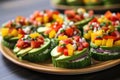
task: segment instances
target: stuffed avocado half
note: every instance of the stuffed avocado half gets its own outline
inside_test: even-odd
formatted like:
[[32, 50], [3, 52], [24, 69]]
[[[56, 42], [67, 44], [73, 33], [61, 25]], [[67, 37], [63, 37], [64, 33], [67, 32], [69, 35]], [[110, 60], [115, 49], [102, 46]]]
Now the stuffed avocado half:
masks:
[[13, 51], [19, 58], [27, 60], [33, 62], [41, 62], [46, 60], [50, 58], [50, 50], [52, 49], [49, 49], [50, 45], [50, 39], [46, 38], [45, 38], [41, 35], [38, 33], [34, 32], [34, 33], [29, 34], [31, 35], [26, 35], [22, 38], [19, 39], [16, 44], [13, 50]]
[[69, 38], [65, 39], [59, 41], [59, 45], [54, 48], [51, 52], [52, 60], [53, 64], [55, 67], [70, 68], [78, 68], [85, 67], [91, 64], [91, 60], [89, 54], [89, 45], [85, 40], [80, 38], [80, 36], [74, 36], [73, 38]]

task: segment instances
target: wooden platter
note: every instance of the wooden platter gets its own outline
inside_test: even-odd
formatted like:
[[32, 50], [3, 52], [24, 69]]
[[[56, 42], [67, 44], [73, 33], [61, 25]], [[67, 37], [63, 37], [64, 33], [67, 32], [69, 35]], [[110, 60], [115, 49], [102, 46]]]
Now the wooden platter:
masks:
[[9, 49], [5, 47], [0, 43], [0, 50], [3, 55], [9, 60], [18, 65], [26, 68], [40, 72], [48, 73], [52, 74], [67, 75], [83, 74], [91, 73], [107, 69], [117, 65], [120, 64], [120, 59], [115, 60], [111, 60], [102, 62], [96, 61], [93, 60], [93, 64], [90, 66], [84, 68], [76, 69], [69, 69], [61, 68], [57, 68], [53, 66], [51, 61], [49, 60], [43, 63], [34, 63], [23, 60], [18, 59], [13, 52]]

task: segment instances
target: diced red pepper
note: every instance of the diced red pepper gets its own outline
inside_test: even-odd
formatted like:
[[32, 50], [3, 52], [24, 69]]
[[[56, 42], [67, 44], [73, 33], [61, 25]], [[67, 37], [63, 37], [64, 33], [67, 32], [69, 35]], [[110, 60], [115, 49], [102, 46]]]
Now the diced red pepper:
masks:
[[31, 47], [33, 48], [37, 48], [41, 46], [41, 43], [38, 41], [31, 41]]
[[111, 33], [111, 37], [112, 36], [116, 37], [116, 40], [120, 39], [120, 34], [116, 29], [115, 31]]
[[74, 17], [75, 15], [75, 11], [73, 10], [67, 10], [63, 13], [65, 14], [69, 17]]
[[111, 39], [116, 40], [116, 37], [114, 36], [107, 36], [109, 35], [105, 36], [104, 35], [103, 39]]
[[19, 35], [20, 34], [25, 34], [25, 33], [20, 27], [18, 30]]
[[25, 48], [30, 46], [30, 44], [26, 42], [25, 42], [21, 39], [19, 39], [16, 45], [17, 47], [21, 48]]
[[57, 49], [58, 52], [63, 52], [64, 48], [60, 46], [58, 46]]
[[82, 44], [84, 48], [85, 48], [89, 47], [89, 43], [87, 42], [83, 42]]
[[68, 56], [68, 49], [65, 48], [63, 52], [65, 56]]
[[74, 32], [75, 31], [71, 28], [67, 28], [65, 31], [65, 32], [68, 36], [72, 36]]
[[73, 37], [75, 41], [79, 42], [80, 36], [75, 36]]

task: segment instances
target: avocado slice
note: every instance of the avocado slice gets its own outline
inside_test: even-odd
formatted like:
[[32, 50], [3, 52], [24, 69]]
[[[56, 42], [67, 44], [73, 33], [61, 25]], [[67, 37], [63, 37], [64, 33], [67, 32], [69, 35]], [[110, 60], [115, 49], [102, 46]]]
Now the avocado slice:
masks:
[[27, 54], [28, 52], [29, 51], [33, 49], [31, 47], [27, 47], [29, 48], [21, 49], [17, 54], [17, 56], [23, 56]]
[[51, 56], [53, 57], [57, 57], [61, 55], [62, 53], [61, 52], [57, 52], [57, 47], [55, 47], [51, 52]]
[[15, 46], [13, 50], [14, 53], [18, 53], [21, 49]]
[[[82, 51], [75, 51], [73, 56], [66, 56], [62, 54], [61, 56], [60, 53], [57, 52], [57, 48], [55, 48], [51, 51], [51, 54], [53, 58], [55, 56], [55, 57], [58, 56], [57, 58], [55, 58], [56, 61], [69, 61], [69, 60], [72, 60], [77, 58], [82, 55], [87, 51], [87, 48], [83, 49]], [[60, 56], [58, 56], [59, 54]], [[57, 52], [57, 53], [56, 52]]]
[[42, 33], [49, 29], [50, 28], [44, 27], [39, 27], [37, 30], [38, 33]]

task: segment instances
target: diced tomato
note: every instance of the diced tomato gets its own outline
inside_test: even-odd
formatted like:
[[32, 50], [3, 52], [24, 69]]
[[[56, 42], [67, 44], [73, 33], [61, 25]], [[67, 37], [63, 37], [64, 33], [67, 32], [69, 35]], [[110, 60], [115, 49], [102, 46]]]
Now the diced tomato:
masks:
[[80, 36], [75, 36], [73, 37], [75, 41], [79, 42]]
[[25, 48], [30, 46], [30, 44], [26, 42], [25, 42], [21, 39], [19, 39], [16, 45], [17, 47], [21, 48]]
[[60, 12], [56, 10], [54, 10], [53, 13], [54, 14], [58, 15]]
[[88, 12], [90, 16], [93, 16], [94, 15], [94, 11], [93, 10], [89, 10]]
[[116, 37], [114, 36], [107, 36], [109, 35], [105, 36], [104, 35], [103, 39], [111, 39], [116, 40]]
[[90, 22], [90, 23], [94, 22], [98, 22], [97, 18], [93, 18]]
[[83, 46], [81, 45], [79, 45], [78, 48], [79, 51], [83, 50]]
[[57, 49], [58, 52], [63, 52], [64, 48], [60, 46], [58, 46]]
[[106, 18], [108, 18], [112, 16], [112, 12], [108, 11], [104, 14]]
[[25, 33], [20, 27], [18, 30], [19, 35], [20, 34], [25, 34]]
[[65, 31], [66, 35], [71, 36], [73, 35], [74, 31], [72, 28], [67, 28]]
[[80, 21], [82, 19], [80, 15], [75, 15], [74, 19], [77, 19], [75, 20]]
[[65, 10], [64, 14], [65, 14], [69, 17], [74, 17], [75, 15], [75, 11], [73, 10]]
[[116, 37], [116, 41], [118, 39], [120, 39], [120, 34], [116, 29], [115, 31], [111, 33], [111, 37], [112, 36]]
[[89, 43], [87, 42], [83, 42], [82, 44], [84, 48], [85, 48], [89, 47]]
[[118, 13], [116, 14], [119, 20], [120, 20], [120, 13]]
[[72, 41], [72, 40], [68, 38], [69, 39], [65, 39], [64, 42], [65, 44], [69, 44], [70, 43], [71, 45]]
[[41, 44], [45, 43], [44, 42], [44, 38], [41, 36], [40, 35], [37, 39], [37, 41]]
[[105, 26], [103, 26], [102, 29], [103, 30], [106, 32], [109, 28]]
[[65, 56], [68, 56], [68, 49], [65, 48], [63, 52]]
[[119, 20], [117, 16], [110, 16], [108, 19], [112, 21], [116, 21]]
[[41, 43], [38, 41], [31, 41], [31, 47], [33, 48], [37, 48], [41, 46]]

